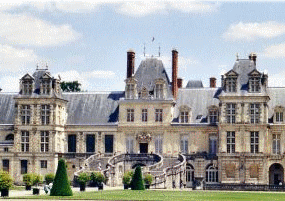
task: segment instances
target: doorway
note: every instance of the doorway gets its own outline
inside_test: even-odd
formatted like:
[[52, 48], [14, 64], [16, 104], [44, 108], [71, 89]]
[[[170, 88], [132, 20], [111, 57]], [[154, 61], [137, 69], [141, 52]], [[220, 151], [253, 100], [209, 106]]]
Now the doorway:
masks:
[[148, 143], [140, 143], [140, 153], [148, 153]]
[[279, 185], [280, 181], [283, 185], [284, 181], [284, 169], [281, 164], [277, 163], [273, 164], [272, 164], [269, 169], [269, 184], [274, 185]]

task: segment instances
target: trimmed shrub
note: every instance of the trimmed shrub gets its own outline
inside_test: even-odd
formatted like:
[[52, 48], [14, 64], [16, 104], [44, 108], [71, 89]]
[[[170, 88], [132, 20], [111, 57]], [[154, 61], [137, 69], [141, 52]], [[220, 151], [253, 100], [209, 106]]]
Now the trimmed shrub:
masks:
[[127, 170], [124, 174], [122, 181], [122, 183], [126, 185], [130, 185], [134, 172], [130, 170], [128, 172]]
[[134, 190], [145, 190], [145, 188], [143, 182], [141, 168], [140, 166], [137, 166], [135, 170], [135, 172], [132, 179], [131, 184], [131, 189]]
[[151, 185], [151, 184], [153, 180], [153, 176], [150, 174], [145, 174], [144, 179], [143, 179], [145, 184], [147, 185]]
[[4, 171], [1, 170], [0, 173], [0, 190], [6, 189], [10, 189], [8, 188], [12, 187], [13, 183], [13, 180], [11, 176], [8, 172]]
[[60, 159], [58, 162], [58, 165], [55, 177], [52, 188], [50, 194], [52, 196], [72, 196], [73, 194], [72, 189], [71, 189], [67, 174], [66, 167], [64, 159]]
[[100, 172], [92, 172], [90, 178], [91, 181], [96, 185], [98, 185], [104, 182], [105, 184], [106, 180], [106, 179], [104, 175]]
[[47, 185], [48, 185], [54, 181], [55, 175], [53, 173], [49, 173], [45, 175], [45, 181]]
[[81, 173], [80, 173], [77, 179], [80, 185], [84, 185], [84, 187], [89, 180], [90, 180], [90, 175], [89, 177], [88, 173], [83, 172]]
[[26, 173], [28, 174], [24, 174], [23, 177], [23, 182], [24, 182], [26, 186], [32, 186], [33, 184], [33, 174], [31, 173]]
[[36, 173], [32, 174], [32, 185], [36, 185], [36, 186], [43, 181], [42, 176], [39, 174], [34, 174]]

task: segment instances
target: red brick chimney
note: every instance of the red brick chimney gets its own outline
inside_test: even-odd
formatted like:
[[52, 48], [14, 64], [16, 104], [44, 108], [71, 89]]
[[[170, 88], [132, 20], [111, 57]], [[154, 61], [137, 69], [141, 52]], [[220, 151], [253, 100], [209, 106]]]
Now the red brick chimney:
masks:
[[177, 97], [178, 88], [177, 83], [178, 67], [178, 51], [175, 49], [173, 49], [172, 52], [172, 91], [174, 99], [178, 98]]
[[251, 53], [249, 56], [249, 59], [254, 61], [255, 66], [256, 64], [257, 55], [255, 53]]
[[177, 78], [177, 84], [178, 88], [182, 88], [183, 86], [183, 79], [181, 78]]
[[216, 78], [215, 77], [211, 77], [210, 80], [210, 88], [216, 88]]
[[135, 66], [135, 54], [134, 50], [130, 49], [129, 51], [128, 49], [127, 56], [127, 78], [129, 78], [133, 76], [135, 69], [134, 70]]

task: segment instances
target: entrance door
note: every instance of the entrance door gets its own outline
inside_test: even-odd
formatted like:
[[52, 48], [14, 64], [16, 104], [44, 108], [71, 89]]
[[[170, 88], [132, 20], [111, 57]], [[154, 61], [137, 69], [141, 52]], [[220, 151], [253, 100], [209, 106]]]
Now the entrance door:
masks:
[[140, 143], [140, 153], [148, 153], [148, 143]]
[[269, 184], [274, 185], [279, 185], [280, 182], [284, 183], [284, 170], [281, 164], [276, 163], [272, 165], [271, 165], [269, 169]]

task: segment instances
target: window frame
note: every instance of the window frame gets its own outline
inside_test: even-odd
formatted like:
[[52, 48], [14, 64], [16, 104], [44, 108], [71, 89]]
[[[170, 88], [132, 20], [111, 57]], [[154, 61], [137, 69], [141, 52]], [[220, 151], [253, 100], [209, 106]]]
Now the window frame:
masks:
[[236, 123], [236, 107], [237, 109], [236, 105], [237, 107], [236, 103], [227, 103], [226, 106], [226, 111], [227, 123], [232, 124]]
[[281, 135], [279, 134], [272, 134], [272, 153], [277, 155], [280, 154], [281, 154]]
[[45, 105], [41, 105], [41, 121], [42, 125], [49, 125], [50, 123], [50, 111], [51, 113], [50, 105], [44, 104]]
[[31, 80], [23, 80], [22, 83], [23, 89], [23, 93], [21, 94], [26, 95], [31, 95], [33, 91], [33, 81]]
[[218, 183], [218, 168], [213, 166], [214, 165], [209, 165], [206, 169], [206, 182], [207, 184], [211, 184]]
[[21, 152], [29, 152], [29, 131], [21, 131]]
[[50, 95], [51, 89], [50, 82], [52, 81], [49, 79], [43, 79], [41, 85], [42, 83], [42, 95]]
[[180, 150], [182, 154], [188, 154], [189, 150], [189, 140], [188, 135], [181, 135], [180, 140]]
[[180, 112], [180, 123], [189, 123], [189, 111], [184, 110]]
[[155, 109], [155, 122], [163, 122], [163, 109]]
[[159, 135], [155, 136], [154, 142], [155, 144], [155, 153], [160, 154], [164, 153], [163, 152], [163, 137], [162, 135]]
[[49, 152], [49, 131], [41, 131], [41, 139], [40, 148], [40, 152], [44, 153]]
[[252, 93], [260, 93], [261, 90], [260, 83], [261, 80], [260, 77], [256, 76], [253, 76], [249, 77], [249, 92]]
[[40, 160], [40, 165], [41, 169], [47, 169], [47, 165], [48, 161], [46, 160]]
[[251, 153], [254, 154], [259, 153], [259, 132], [257, 131], [251, 131], [250, 134], [250, 145]]
[[148, 120], [148, 109], [147, 108], [143, 108], [142, 111], [142, 122], [147, 122]]
[[235, 76], [228, 76], [226, 79], [226, 91], [230, 93], [238, 92], [237, 91], [237, 77]]
[[21, 105], [21, 121], [22, 125], [29, 125], [31, 122], [31, 113], [32, 115], [31, 106], [29, 105]]
[[235, 131], [227, 131], [227, 136], [226, 140], [227, 146], [227, 152], [228, 154], [232, 154], [235, 153], [235, 147], [236, 143], [235, 136]]
[[131, 108], [127, 109], [127, 122], [134, 122], [134, 109], [129, 109]]
[[260, 104], [258, 103], [251, 103], [249, 107], [250, 123], [252, 124], [256, 124], [260, 123], [260, 112], [261, 114], [260, 110], [261, 112]]
[[275, 114], [275, 122], [278, 123], [282, 123], [283, 121], [283, 111], [276, 111]]
[[155, 86], [155, 99], [164, 99], [164, 84], [162, 83], [156, 83]]
[[209, 123], [212, 124], [217, 124], [215, 123], [219, 122], [218, 116], [219, 118], [218, 113], [218, 109], [216, 108], [210, 108], [209, 111]]

